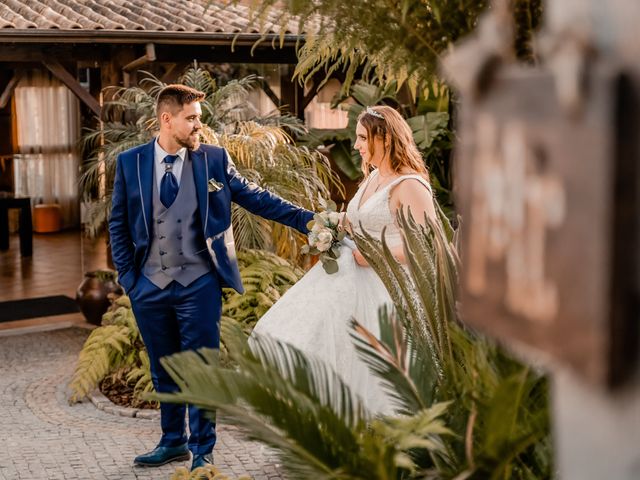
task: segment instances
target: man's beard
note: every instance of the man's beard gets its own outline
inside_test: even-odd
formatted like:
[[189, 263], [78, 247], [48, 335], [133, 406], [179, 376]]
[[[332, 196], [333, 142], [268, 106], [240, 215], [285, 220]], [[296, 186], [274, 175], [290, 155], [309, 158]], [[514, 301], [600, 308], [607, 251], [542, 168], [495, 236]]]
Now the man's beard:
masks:
[[200, 145], [200, 136], [198, 132], [191, 132], [194, 133], [198, 133], [195, 139], [196, 140], [192, 140], [191, 135], [185, 138], [181, 138], [174, 134], [174, 140], [182, 147], [192, 150], [197, 150]]

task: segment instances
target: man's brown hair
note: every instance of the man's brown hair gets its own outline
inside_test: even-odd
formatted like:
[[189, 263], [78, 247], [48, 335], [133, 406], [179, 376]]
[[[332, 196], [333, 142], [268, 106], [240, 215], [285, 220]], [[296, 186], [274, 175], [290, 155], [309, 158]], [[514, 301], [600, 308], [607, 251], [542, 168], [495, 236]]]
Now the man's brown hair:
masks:
[[156, 111], [158, 116], [164, 111], [170, 111], [173, 115], [183, 108], [184, 105], [197, 101], [199, 102], [205, 99], [206, 95], [202, 92], [188, 86], [179, 84], [171, 84], [163, 88], [158, 95], [156, 105]]

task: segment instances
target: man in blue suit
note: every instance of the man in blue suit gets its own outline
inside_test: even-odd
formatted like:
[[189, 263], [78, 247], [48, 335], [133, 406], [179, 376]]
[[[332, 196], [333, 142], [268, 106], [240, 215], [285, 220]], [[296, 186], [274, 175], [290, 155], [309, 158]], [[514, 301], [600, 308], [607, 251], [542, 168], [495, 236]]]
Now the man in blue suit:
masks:
[[[253, 213], [295, 228], [305, 234], [313, 214], [274, 195], [241, 177], [224, 149], [198, 143], [202, 126], [200, 102], [206, 97], [203, 93], [182, 85], [169, 85], [160, 92], [156, 103], [160, 134], [149, 143], [121, 153], [117, 160], [109, 229], [113, 259], [119, 274], [119, 281], [130, 298], [139, 329], [149, 354], [153, 382], [157, 392], [173, 392], [178, 388], [159, 362], [160, 358], [177, 352], [205, 347], [219, 348], [219, 323], [221, 312], [221, 287], [231, 287], [242, 294], [243, 288], [236, 259], [231, 222], [231, 201]], [[144, 466], [159, 466], [175, 460], [188, 460], [193, 454], [192, 469], [213, 462], [212, 450], [216, 441], [215, 426], [197, 407], [189, 406], [189, 438], [185, 432], [185, 405], [162, 404], [161, 409], [162, 438], [155, 450], [135, 457], [134, 464]]]

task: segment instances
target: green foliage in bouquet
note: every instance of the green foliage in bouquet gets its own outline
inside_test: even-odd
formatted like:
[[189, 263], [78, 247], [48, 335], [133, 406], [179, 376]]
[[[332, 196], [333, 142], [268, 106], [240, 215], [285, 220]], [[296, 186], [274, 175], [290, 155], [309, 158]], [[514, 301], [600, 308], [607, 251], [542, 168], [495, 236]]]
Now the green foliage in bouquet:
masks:
[[134, 387], [134, 407], [142, 403], [142, 394], [153, 391], [151, 379], [149, 359], [138, 329], [128, 296], [121, 296], [115, 300], [114, 304], [103, 317], [101, 326], [93, 330], [87, 339], [80, 353], [76, 367], [69, 386], [72, 394], [69, 402], [74, 403], [83, 399], [105, 379], [110, 376], [113, 382], [124, 382]]
[[318, 255], [324, 270], [328, 274], [332, 274], [338, 272], [338, 265], [337, 260], [340, 255], [340, 243], [344, 238], [347, 233], [339, 230], [340, 214], [337, 210], [336, 202], [322, 200], [321, 205], [324, 209], [320, 212], [315, 214], [313, 219], [307, 224], [307, 228], [310, 230], [308, 234], [308, 244], [302, 247], [301, 251], [303, 254]]
[[319, 359], [309, 358], [293, 347], [268, 337], [253, 336], [250, 343], [238, 325], [223, 322], [223, 331], [236, 369], [220, 369], [215, 351], [188, 352], [165, 358], [162, 363], [180, 387], [180, 393], [153, 396], [164, 401], [187, 402], [218, 413], [246, 430], [248, 437], [265, 443], [280, 453], [282, 464], [292, 478], [359, 479], [547, 479], [552, 477], [547, 380], [541, 373], [522, 364], [492, 342], [465, 327], [458, 318], [455, 295], [458, 278], [458, 259], [455, 247], [455, 234], [441, 211], [438, 223], [426, 219], [427, 227], [419, 225], [411, 218], [398, 217], [409, 265], [401, 267], [384, 244], [365, 234], [356, 239], [358, 246], [385, 283], [393, 299], [394, 311], [381, 310], [379, 340], [354, 320], [352, 334], [360, 356], [380, 379], [396, 404], [396, 415], [373, 418], [338, 375]]

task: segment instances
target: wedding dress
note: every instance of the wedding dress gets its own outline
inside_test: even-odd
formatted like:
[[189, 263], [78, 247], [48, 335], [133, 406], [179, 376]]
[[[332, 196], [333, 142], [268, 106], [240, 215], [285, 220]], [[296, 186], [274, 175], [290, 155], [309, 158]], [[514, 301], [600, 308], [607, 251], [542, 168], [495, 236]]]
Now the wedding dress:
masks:
[[[308, 355], [314, 356], [328, 363], [360, 399], [369, 412], [391, 414], [394, 409], [379, 380], [359, 357], [349, 333], [349, 322], [352, 317], [378, 338], [379, 334], [378, 310], [381, 306], [393, 304], [383, 283], [372, 268], [357, 265], [352, 254], [353, 242], [341, 246], [338, 272], [330, 275], [326, 273], [319, 262], [313, 267], [293, 286], [283, 296], [258, 322], [253, 331], [261, 335], [267, 335], [293, 345]], [[357, 191], [347, 208], [347, 216], [354, 230], [359, 233], [361, 226], [369, 234], [378, 239], [382, 238], [382, 231], [386, 226], [385, 239], [390, 247], [401, 245], [401, 235], [389, 207], [389, 199], [392, 188], [402, 181], [411, 178], [417, 179], [431, 192], [429, 184], [419, 175], [403, 175], [376, 191], [361, 205], [361, 198], [367, 186], [378, 174], [376, 169]]]

